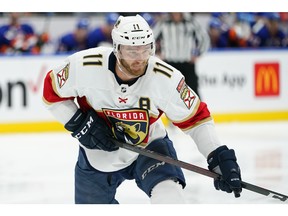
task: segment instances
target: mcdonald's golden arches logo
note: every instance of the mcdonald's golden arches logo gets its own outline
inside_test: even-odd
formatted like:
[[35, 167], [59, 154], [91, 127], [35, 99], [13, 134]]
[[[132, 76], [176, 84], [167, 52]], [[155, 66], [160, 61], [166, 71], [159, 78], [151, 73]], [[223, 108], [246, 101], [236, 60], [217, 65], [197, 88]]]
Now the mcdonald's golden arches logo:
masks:
[[254, 72], [255, 88], [255, 96], [279, 96], [280, 92], [280, 84], [279, 63], [275, 62], [277, 63], [256, 63], [254, 68], [255, 68]]

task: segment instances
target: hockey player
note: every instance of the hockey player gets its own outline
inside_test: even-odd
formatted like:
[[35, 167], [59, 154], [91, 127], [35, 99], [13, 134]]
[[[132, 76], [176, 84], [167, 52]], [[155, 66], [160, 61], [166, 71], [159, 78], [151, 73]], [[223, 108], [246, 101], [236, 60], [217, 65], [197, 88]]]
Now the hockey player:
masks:
[[214, 184], [217, 190], [222, 190], [229, 193], [234, 192], [236, 197], [240, 197], [241, 189], [241, 175], [234, 151], [221, 144], [215, 132], [214, 124], [206, 104], [187, 86], [181, 72], [154, 56], [155, 48], [153, 33], [148, 24], [139, 14], [135, 16], [119, 17], [112, 32], [113, 48], [105, 47], [98, 47], [78, 52], [68, 57], [63, 64], [49, 72], [45, 78], [43, 99], [47, 107], [52, 113], [79, 142], [79, 155], [75, 170], [75, 203], [81, 203], [116, 204], [115, 194], [118, 187], [125, 179], [135, 179], [137, 186], [149, 196], [152, 203], [187, 203], [182, 191], [186, 184], [182, 170], [178, 167], [143, 156], [116, 146], [112, 140], [116, 139], [134, 145], [138, 145], [142, 147], [168, 156], [177, 159], [177, 154], [160, 118], [163, 113], [177, 126], [193, 138], [199, 150], [207, 159], [209, 169], [223, 175], [221, 179], [215, 179]]

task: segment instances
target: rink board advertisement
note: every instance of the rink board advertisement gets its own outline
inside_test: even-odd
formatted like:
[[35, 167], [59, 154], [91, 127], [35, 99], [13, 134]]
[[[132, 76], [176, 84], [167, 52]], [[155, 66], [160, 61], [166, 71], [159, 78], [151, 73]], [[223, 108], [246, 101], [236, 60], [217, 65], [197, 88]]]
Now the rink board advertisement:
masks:
[[21, 131], [40, 131], [52, 128], [58, 129], [63, 127], [56, 123], [53, 117], [45, 108], [42, 102], [43, 83], [46, 73], [54, 67], [61, 63], [66, 56], [25, 56], [9, 57], [2, 56], [0, 59], [1, 80], [0, 81], [0, 132]]
[[[202, 100], [206, 102], [216, 122], [226, 121], [265, 120], [288, 120], [288, 51], [224, 51], [222, 52], [209, 52], [198, 61], [197, 68], [199, 76], [200, 92]], [[18, 128], [22, 128], [20, 131], [33, 131], [58, 130], [63, 128], [45, 108], [42, 102], [43, 81], [47, 72], [62, 62], [66, 56], [62, 55], [56, 56], [50, 55], [46, 56], [23, 56], [9, 57], [4, 56], [0, 57], [1, 80], [0, 81], [0, 132], [19, 131]]]
[[206, 102], [216, 119], [227, 120], [280, 120], [287, 119], [288, 105], [288, 51], [281, 50], [275, 51], [263, 50], [265, 51], [233, 51], [209, 52], [197, 62], [197, 70], [199, 77], [200, 92], [202, 100]]

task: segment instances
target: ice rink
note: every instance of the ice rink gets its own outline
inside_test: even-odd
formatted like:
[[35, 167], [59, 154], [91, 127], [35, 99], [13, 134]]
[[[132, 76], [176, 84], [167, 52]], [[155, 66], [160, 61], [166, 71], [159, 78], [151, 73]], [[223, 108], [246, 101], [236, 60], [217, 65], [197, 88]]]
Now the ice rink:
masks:
[[[58, 133], [18, 134], [0, 134], [0, 204], [73, 204], [74, 188], [74, 166], [77, 158], [78, 144], [68, 133], [60, 132]], [[235, 150], [242, 172], [243, 181], [277, 192], [288, 195], [288, 122], [259, 122], [257, 123], [226, 123], [216, 124], [216, 128], [222, 142]], [[215, 190], [211, 178], [184, 170], [187, 183], [185, 192], [190, 204], [284, 204], [284, 202], [243, 189], [241, 197], [236, 199], [233, 195]], [[168, 129], [171, 138], [174, 142], [180, 160], [202, 167], [207, 168], [206, 160], [197, 150], [192, 140], [177, 129]], [[144, 193], [137, 188], [135, 182], [131, 180], [123, 183], [118, 189], [117, 198], [121, 204], [148, 204], [149, 200]]]

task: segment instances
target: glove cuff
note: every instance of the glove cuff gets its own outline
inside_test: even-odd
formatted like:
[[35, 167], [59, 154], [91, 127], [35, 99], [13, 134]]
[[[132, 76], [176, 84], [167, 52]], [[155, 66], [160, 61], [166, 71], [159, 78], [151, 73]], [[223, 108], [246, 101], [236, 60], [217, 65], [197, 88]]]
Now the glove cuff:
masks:
[[235, 153], [233, 149], [232, 149], [228, 150], [228, 151], [224, 153], [225, 152], [221, 152], [218, 156], [219, 163], [220, 162], [222, 162], [227, 160], [231, 160], [236, 161], [236, 158]]
[[83, 113], [81, 109], [78, 109], [74, 115], [72, 117], [64, 126], [65, 129], [71, 132], [73, 132], [79, 128], [79, 127], [82, 123], [85, 118], [85, 114]]
[[209, 154], [207, 159], [208, 167], [209, 170], [213, 170], [215, 167], [219, 165], [219, 155], [223, 152], [227, 150], [229, 150], [227, 146], [226, 145], [222, 145], [224, 146], [221, 146], [216, 149]]

